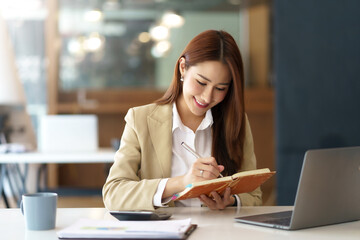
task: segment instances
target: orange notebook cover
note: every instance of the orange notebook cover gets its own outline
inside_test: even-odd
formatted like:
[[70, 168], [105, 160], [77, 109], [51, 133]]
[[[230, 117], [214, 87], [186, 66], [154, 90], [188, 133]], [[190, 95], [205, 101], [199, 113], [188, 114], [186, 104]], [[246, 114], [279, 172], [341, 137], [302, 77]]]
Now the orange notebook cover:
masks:
[[187, 185], [185, 189], [181, 192], [173, 195], [172, 200], [184, 200], [190, 198], [194, 198], [200, 196], [201, 194], [205, 194], [209, 196], [212, 191], [217, 191], [221, 196], [225, 190], [228, 186], [231, 188], [231, 194], [247, 193], [253, 191], [262, 184], [275, 174], [275, 171], [271, 171], [267, 168], [263, 168], [265, 169], [260, 169], [241, 172], [234, 174], [231, 176], [198, 182]]

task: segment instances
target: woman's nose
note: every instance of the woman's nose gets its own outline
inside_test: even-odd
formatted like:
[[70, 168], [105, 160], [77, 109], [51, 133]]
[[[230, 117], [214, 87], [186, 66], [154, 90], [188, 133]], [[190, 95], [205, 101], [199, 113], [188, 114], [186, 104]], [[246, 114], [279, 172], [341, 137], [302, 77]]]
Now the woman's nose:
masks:
[[212, 99], [213, 95], [213, 88], [211, 87], [207, 87], [204, 91], [202, 95], [203, 100], [207, 103], [210, 103]]

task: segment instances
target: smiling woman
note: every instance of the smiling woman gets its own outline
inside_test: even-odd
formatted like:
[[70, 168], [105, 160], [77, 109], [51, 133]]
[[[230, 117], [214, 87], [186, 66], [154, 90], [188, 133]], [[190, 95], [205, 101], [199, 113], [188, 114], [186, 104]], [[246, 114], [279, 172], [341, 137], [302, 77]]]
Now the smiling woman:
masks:
[[[199, 114], [199, 108], [206, 106], [207, 110], [212, 109], [212, 113], [216, 118], [213, 129], [214, 141], [212, 145], [212, 152], [220, 162], [224, 159], [235, 159], [239, 157], [238, 161], [227, 163], [225, 165], [232, 164], [224, 171], [230, 174], [235, 173], [240, 166], [243, 152], [233, 143], [239, 141], [240, 147], [243, 143], [245, 121], [244, 102], [244, 75], [242, 58], [238, 47], [232, 36], [228, 32], [210, 30], [201, 33], [191, 40], [182, 53], [176, 65], [173, 80], [171, 85], [163, 97], [157, 102], [162, 104], [176, 102], [178, 111], [180, 116], [184, 114], [181, 120], [189, 123], [194, 121], [193, 115], [204, 118], [206, 110]], [[194, 81], [200, 81], [200, 86], [198, 92], [193, 92], [192, 86], [191, 76], [196, 77]], [[225, 145], [223, 149], [228, 149], [228, 152], [217, 150], [218, 141]], [[229, 86], [226, 88], [218, 88], [224, 84]], [[185, 78], [183, 82], [176, 80], [182, 77]], [[218, 152], [222, 152], [222, 156], [217, 156]], [[185, 81], [187, 73], [189, 81]], [[206, 88], [203, 84], [209, 85]], [[192, 114], [185, 114], [190, 111]], [[199, 74], [203, 76], [199, 78]], [[214, 89], [215, 85], [218, 89]]]
[[180, 95], [177, 104], [177, 109], [184, 124], [186, 125], [195, 132], [205, 115], [206, 111], [210, 109], [222, 101], [226, 95], [231, 82], [231, 78], [228, 67], [225, 64], [218, 61], [208, 61], [202, 62], [190, 68], [186, 68], [185, 58], [181, 57], [179, 68], [184, 80], [183, 83], [183, 94]]
[[[222, 196], [214, 192], [211, 198], [202, 194], [199, 199], [189, 199], [168, 203], [173, 195], [185, 189], [187, 185], [195, 182], [218, 178], [222, 174], [228, 176], [239, 171], [251, 170], [256, 168], [256, 162], [251, 131], [244, 109], [244, 76], [242, 58], [236, 42], [230, 34], [224, 31], [209, 30], [199, 34], [192, 39], [181, 54], [177, 61], [171, 85], [162, 98], [152, 104], [130, 109], [125, 117], [126, 123], [120, 148], [115, 156], [115, 160], [103, 189], [104, 205], [111, 210], [152, 210], [156, 207], [167, 205], [176, 206], [199, 206], [203, 203], [212, 209], [223, 209], [228, 206], [239, 205], [261, 205], [261, 192], [258, 188], [254, 192], [235, 195], [230, 195], [229, 187]], [[181, 146], [183, 142], [187, 144], [203, 157], [195, 158]]]

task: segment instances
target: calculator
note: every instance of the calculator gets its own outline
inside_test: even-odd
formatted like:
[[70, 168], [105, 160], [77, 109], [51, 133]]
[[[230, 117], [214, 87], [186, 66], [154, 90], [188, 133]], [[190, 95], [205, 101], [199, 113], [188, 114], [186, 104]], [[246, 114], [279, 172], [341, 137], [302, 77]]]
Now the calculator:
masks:
[[110, 211], [110, 214], [116, 218], [121, 221], [135, 221], [154, 220], [165, 220], [170, 218], [172, 214], [167, 212], [149, 211]]

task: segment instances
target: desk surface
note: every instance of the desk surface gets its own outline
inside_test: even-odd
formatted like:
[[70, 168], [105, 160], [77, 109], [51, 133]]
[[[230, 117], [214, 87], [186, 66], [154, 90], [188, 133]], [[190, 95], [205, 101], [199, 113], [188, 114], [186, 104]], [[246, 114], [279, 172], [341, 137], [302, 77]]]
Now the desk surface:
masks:
[[[172, 219], [182, 219], [190, 217], [193, 223], [198, 224], [198, 228], [192, 234], [188, 239], [204, 239], [208, 240], [231, 239], [274, 239], [278, 240], [285, 239], [290, 239], [294, 240], [301, 239], [331, 240], [346, 239], [359, 239], [360, 233], [360, 221], [346, 223], [321, 227], [292, 231], [288, 231], [248, 225], [234, 222], [233, 218], [237, 216], [271, 212], [290, 209], [293, 207], [279, 207], [242, 207], [238, 213], [236, 208], [228, 208], [223, 211], [213, 211], [206, 208], [168, 208], [167, 210], [173, 213]], [[114, 219], [104, 208], [59, 208], [57, 212], [56, 229], [47, 231], [29, 231], [25, 230], [24, 219], [19, 209], [0, 209], [0, 227], [1, 239], [8, 240], [18, 240], [22, 239], [31, 240], [53, 240], [57, 239], [56, 232], [70, 225], [80, 218], [103, 219]]]
[[112, 163], [114, 160], [115, 151], [110, 148], [106, 148], [93, 152], [36, 152], [16, 153], [12, 153], [0, 154], [0, 163]]

